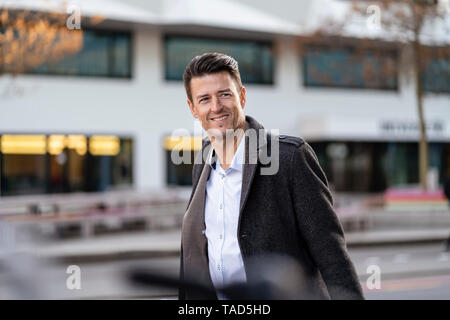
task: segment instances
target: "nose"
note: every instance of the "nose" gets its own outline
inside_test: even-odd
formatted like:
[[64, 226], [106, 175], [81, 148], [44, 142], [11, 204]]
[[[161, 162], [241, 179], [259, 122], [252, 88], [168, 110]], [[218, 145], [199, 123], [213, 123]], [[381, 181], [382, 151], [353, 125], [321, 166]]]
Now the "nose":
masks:
[[220, 113], [223, 108], [219, 99], [217, 98], [219, 97], [214, 97], [212, 98], [211, 111], [214, 113]]

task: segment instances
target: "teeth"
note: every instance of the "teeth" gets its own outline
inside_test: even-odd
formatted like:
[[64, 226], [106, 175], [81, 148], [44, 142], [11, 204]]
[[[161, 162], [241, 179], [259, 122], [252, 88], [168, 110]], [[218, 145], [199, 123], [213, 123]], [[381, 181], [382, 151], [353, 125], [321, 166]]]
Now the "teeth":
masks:
[[219, 118], [215, 118], [212, 120], [217, 121], [222, 120], [226, 118], [227, 117], [229, 116], [227, 115], [224, 116]]

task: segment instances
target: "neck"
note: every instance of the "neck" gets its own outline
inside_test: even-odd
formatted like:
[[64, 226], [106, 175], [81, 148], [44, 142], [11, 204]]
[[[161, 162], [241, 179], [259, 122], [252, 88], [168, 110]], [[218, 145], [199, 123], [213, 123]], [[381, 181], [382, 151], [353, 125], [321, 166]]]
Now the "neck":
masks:
[[222, 168], [226, 170], [231, 166], [231, 163], [239, 145], [244, 135], [246, 127], [245, 122], [242, 128], [236, 129], [234, 133], [223, 137], [223, 139], [214, 139], [214, 138], [210, 140], [216, 154], [220, 161]]

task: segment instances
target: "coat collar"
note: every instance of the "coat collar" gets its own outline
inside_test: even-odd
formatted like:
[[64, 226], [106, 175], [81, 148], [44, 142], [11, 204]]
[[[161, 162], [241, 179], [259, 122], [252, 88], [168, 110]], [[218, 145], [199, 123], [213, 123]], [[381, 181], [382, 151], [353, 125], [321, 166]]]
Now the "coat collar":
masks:
[[[246, 130], [251, 129], [255, 130], [257, 134], [256, 138], [257, 142], [257, 149], [258, 151], [264, 147], [267, 143], [267, 137], [265, 133], [262, 137], [259, 134], [260, 130], [264, 130], [265, 132], [265, 128], [252, 117], [247, 115], [245, 116], [246, 122]], [[204, 137], [202, 141], [202, 150], [204, 155], [206, 150], [209, 152], [209, 148], [212, 146], [208, 137]], [[245, 154], [248, 156], [247, 144], [245, 147]], [[204, 161], [201, 162], [204, 163]]]
[[[242, 172], [243, 168], [244, 153], [245, 143], [245, 139], [241, 139], [239, 143], [238, 147], [230, 165], [230, 168], [240, 172]], [[220, 165], [220, 161], [217, 156], [215, 152], [215, 150], [210, 148], [209, 156], [208, 156], [206, 164], [210, 165], [213, 170], [218, 170], [217, 165]]]

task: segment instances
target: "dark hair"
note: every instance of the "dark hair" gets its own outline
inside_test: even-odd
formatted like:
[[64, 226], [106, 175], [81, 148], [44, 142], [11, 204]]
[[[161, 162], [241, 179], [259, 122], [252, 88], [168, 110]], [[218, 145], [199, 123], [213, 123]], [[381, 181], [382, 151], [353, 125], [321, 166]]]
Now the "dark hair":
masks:
[[213, 52], [208, 52], [193, 58], [186, 68], [183, 75], [183, 79], [185, 88], [188, 97], [192, 102], [190, 83], [193, 77], [199, 77], [204, 75], [218, 73], [223, 71], [227, 71], [235, 81], [238, 87], [238, 89], [242, 88], [242, 84], [240, 75], [238, 67], [238, 62], [233, 58], [227, 55], [221, 53]]

